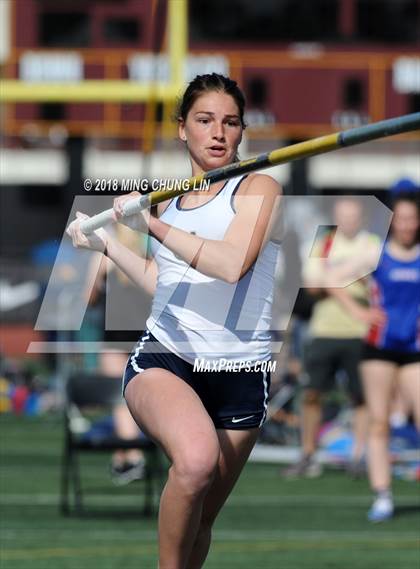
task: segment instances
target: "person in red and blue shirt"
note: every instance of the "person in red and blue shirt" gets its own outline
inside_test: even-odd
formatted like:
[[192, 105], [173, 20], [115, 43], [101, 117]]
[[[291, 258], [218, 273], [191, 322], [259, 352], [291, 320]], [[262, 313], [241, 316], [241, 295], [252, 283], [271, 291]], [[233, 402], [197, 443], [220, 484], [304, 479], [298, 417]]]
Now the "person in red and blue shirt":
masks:
[[[379, 353], [380, 359], [387, 361], [388, 357], [392, 357], [391, 361], [395, 361], [400, 365], [417, 361], [420, 348], [420, 328], [419, 315], [420, 293], [420, 245], [416, 246], [413, 251], [413, 255], [409, 254], [401, 258], [392, 253], [392, 244], [386, 243], [378, 268], [372, 273], [371, 294], [371, 304], [385, 313], [387, 319], [381, 324], [374, 324], [370, 327], [366, 340], [365, 357], [379, 354], [370, 347], [379, 348], [383, 353]], [[388, 352], [397, 352], [393, 354]]]
[[391, 469], [388, 450], [390, 410], [396, 387], [412, 411], [417, 429], [420, 434], [420, 246], [419, 242], [420, 222], [419, 192], [399, 193], [394, 196], [394, 212], [389, 237], [385, 243], [379, 262], [370, 279], [370, 307], [364, 307], [354, 301], [344, 289], [334, 289], [334, 294], [351, 314], [369, 325], [362, 353], [361, 372], [366, 403], [369, 415], [368, 456], [368, 471], [370, 483], [375, 495], [373, 504], [368, 513], [368, 519], [373, 522], [380, 522], [392, 517], [394, 509], [391, 488]]
[[394, 215], [389, 239], [386, 243], [377, 268], [372, 274], [371, 291], [371, 306], [381, 311], [384, 317], [371, 324], [366, 338], [363, 356], [362, 373], [365, 393], [370, 417], [368, 468], [370, 482], [375, 495], [374, 503], [368, 513], [368, 519], [376, 523], [392, 517], [394, 509], [391, 488], [391, 469], [388, 450], [389, 438], [389, 419], [390, 409], [396, 382], [404, 399], [412, 406], [413, 414], [418, 431], [420, 432], [420, 252], [419, 235], [420, 219], [418, 195], [401, 193], [396, 198], [394, 204]]

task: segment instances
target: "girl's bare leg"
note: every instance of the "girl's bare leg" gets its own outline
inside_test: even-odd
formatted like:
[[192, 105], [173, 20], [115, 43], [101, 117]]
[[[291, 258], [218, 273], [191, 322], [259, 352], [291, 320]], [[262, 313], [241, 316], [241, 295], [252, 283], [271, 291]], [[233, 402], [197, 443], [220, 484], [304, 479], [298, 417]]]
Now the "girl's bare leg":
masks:
[[170, 372], [153, 367], [132, 378], [126, 388], [125, 395], [129, 409], [140, 428], [162, 446], [172, 463], [167, 481], [161, 499], [159, 517], [159, 569], [186, 569], [188, 559], [195, 541], [201, 518], [203, 502], [216, 473], [220, 450], [218, 438], [213, 424], [198, 396], [187, 383]]
[[369, 415], [368, 456], [368, 472], [372, 489], [377, 492], [389, 489], [391, 484], [391, 477], [388, 445], [389, 441], [389, 418], [393, 386], [397, 371], [397, 366], [390, 362], [375, 360], [364, 361], [361, 367], [365, 396]]
[[355, 463], [361, 460], [365, 452], [368, 428], [368, 411], [365, 405], [359, 405], [354, 408], [353, 417], [353, 423], [354, 445], [352, 451], [352, 459]]
[[406, 365], [401, 368], [400, 369], [398, 377], [399, 386], [401, 389], [402, 394], [408, 405], [412, 410], [417, 429], [420, 434], [420, 363], [413, 363], [415, 364]]
[[219, 512], [233, 488], [257, 439], [260, 429], [251, 429], [245, 431], [221, 430], [217, 431], [220, 447], [220, 455], [218, 468], [213, 482], [204, 500], [203, 509], [198, 533], [186, 567], [190, 569], [200, 569], [203, 565], [209, 550], [211, 539], [211, 528]]

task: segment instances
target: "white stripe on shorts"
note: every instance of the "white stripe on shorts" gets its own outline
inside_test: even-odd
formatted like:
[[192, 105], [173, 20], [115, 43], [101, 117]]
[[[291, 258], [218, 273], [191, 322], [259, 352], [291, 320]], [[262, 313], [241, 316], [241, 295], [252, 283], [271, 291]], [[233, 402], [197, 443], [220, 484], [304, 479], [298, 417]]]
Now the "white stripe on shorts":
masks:
[[264, 411], [262, 419], [259, 425], [261, 427], [263, 424], [265, 420], [267, 414], [268, 402], [268, 390], [267, 375], [267, 371], [262, 371], [263, 375], [264, 395]]
[[140, 373], [144, 371], [144, 369], [139, 367], [137, 364], [136, 359], [139, 353], [144, 347], [144, 345], [145, 341], [149, 339], [149, 335], [150, 333], [148, 330], [143, 337], [141, 339], [136, 349], [134, 354], [131, 357], [131, 365], [136, 372]]

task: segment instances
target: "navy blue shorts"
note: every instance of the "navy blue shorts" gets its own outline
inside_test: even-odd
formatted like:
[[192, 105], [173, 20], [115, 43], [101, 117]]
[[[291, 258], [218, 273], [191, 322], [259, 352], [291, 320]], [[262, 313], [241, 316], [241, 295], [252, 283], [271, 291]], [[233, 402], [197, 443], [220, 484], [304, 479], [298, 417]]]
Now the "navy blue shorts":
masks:
[[194, 366], [171, 352], [161, 344], [150, 332], [146, 331], [134, 348], [128, 360], [123, 379], [123, 392], [131, 379], [138, 374], [149, 368], [160, 368], [171, 372], [191, 386], [200, 398], [216, 428], [225, 429], [243, 430], [261, 426], [265, 420], [267, 409], [268, 395], [270, 384], [270, 373], [266, 371], [245, 370], [237, 371], [200, 371], [194, 370]]

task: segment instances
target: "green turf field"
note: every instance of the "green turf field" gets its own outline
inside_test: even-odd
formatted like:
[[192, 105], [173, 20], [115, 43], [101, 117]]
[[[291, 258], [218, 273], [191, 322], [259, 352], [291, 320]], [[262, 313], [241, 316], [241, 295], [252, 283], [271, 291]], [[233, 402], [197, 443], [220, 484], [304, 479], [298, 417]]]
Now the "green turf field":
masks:
[[[395, 488], [397, 510], [395, 520], [374, 526], [364, 520], [370, 499], [367, 481], [351, 481], [342, 473], [331, 471], [315, 481], [284, 481], [278, 476], [279, 466], [249, 464], [215, 527], [213, 547], [205, 568], [210, 569], [420, 569], [420, 498], [418, 486], [411, 482], [396, 481]], [[83, 518], [64, 518], [58, 512], [59, 471], [61, 448], [61, 422], [59, 417], [35, 418], [20, 418], [4, 416], [0, 417], [1, 436], [0, 479], [1, 531], [0, 569], [139, 569], [156, 567], [156, 519], [144, 519], [132, 509], [140, 505], [141, 482], [119, 489], [112, 486], [108, 479], [107, 469], [108, 457], [99, 455], [83, 458], [84, 484], [91, 492], [85, 497], [91, 513]]]

